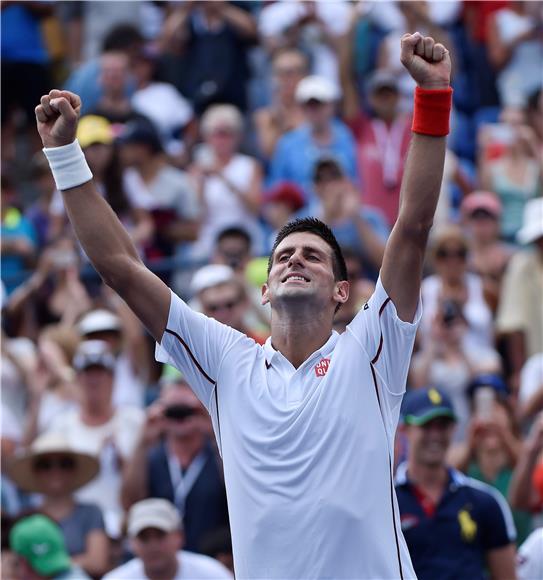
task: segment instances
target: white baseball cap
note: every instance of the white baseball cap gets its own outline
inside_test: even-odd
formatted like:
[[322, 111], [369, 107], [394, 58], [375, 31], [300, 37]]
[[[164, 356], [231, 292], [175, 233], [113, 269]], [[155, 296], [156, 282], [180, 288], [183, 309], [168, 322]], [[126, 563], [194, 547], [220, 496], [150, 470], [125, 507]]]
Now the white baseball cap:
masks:
[[232, 280], [235, 278], [235, 273], [229, 266], [221, 264], [209, 264], [199, 269], [194, 275], [191, 281], [191, 290], [193, 294], [197, 294], [204, 290]]
[[527, 202], [524, 208], [523, 222], [523, 226], [517, 233], [517, 240], [523, 244], [530, 244], [543, 236], [543, 198], [539, 197], [531, 200]]
[[96, 332], [115, 331], [122, 331], [121, 322], [118, 316], [108, 310], [102, 309], [98, 309], [85, 314], [78, 324], [77, 328], [81, 336], [85, 336]]
[[310, 75], [301, 80], [297, 85], [295, 95], [297, 103], [306, 103], [311, 100], [327, 103], [338, 101], [340, 95], [337, 86], [327, 79], [327, 78], [315, 75]]
[[182, 526], [182, 521], [178, 511], [170, 501], [164, 499], [154, 498], [150, 498], [136, 503], [131, 508], [128, 514], [128, 523], [127, 528], [129, 537], [135, 537], [143, 530], [149, 528], [153, 528], [161, 530], [167, 533], [180, 530]]

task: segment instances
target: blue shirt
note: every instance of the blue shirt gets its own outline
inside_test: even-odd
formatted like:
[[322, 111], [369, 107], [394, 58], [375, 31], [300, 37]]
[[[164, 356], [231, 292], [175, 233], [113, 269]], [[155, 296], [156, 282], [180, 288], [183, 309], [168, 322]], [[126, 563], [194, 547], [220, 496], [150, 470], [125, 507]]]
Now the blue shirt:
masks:
[[49, 58], [42, 37], [40, 20], [23, 4], [16, 5], [8, 5], [2, 10], [1, 25], [1, 55], [4, 60], [10, 62], [26, 62], [44, 64], [48, 62]]
[[328, 146], [320, 146], [314, 142], [309, 124], [305, 124], [287, 133], [280, 138], [277, 144], [271, 161], [268, 186], [272, 186], [276, 183], [284, 180], [293, 181], [303, 188], [308, 202], [312, 202], [317, 199], [312, 186], [312, 180], [314, 168], [317, 161], [324, 156], [332, 156], [340, 162], [346, 175], [353, 181], [358, 182], [354, 137], [348, 127], [339, 120], [332, 120], [332, 139]]
[[[7, 212], [1, 227], [0, 232], [2, 239], [11, 239], [20, 237], [26, 239], [31, 245], [35, 247], [37, 242], [37, 237], [33, 226], [30, 221], [26, 218], [16, 208], [9, 208]], [[9, 294], [23, 281], [19, 276], [27, 269], [23, 258], [16, 254], [4, 254], [0, 264], [1, 278], [5, 285], [7, 294]]]
[[487, 551], [506, 546], [515, 541], [516, 533], [511, 512], [504, 497], [496, 490], [453, 469], [449, 469], [449, 482], [441, 499], [432, 516], [426, 513], [417, 497], [414, 487], [407, 477], [407, 463], [398, 467], [395, 484], [401, 519], [402, 531], [408, 546], [414, 568], [419, 580], [438, 580], [466, 578], [476, 580], [485, 578], [485, 555]]

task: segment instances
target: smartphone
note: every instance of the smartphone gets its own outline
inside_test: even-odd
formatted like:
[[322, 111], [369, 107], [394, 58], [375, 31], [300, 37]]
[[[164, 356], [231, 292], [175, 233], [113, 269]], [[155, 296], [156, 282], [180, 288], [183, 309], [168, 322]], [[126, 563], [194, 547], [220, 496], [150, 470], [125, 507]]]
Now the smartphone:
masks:
[[477, 389], [474, 394], [475, 400], [475, 414], [478, 419], [482, 421], [488, 421], [491, 419], [496, 395], [495, 394], [495, 390], [491, 387], [484, 386]]

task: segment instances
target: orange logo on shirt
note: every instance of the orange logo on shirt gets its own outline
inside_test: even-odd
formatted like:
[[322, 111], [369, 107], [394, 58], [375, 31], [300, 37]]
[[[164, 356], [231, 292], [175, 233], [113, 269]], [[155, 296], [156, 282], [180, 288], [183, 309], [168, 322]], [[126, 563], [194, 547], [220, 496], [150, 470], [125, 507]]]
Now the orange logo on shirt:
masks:
[[315, 367], [315, 373], [317, 377], [321, 377], [325, 375], [326, 375], [330, 363], [330, 359], [328, 358], [323, 358]]

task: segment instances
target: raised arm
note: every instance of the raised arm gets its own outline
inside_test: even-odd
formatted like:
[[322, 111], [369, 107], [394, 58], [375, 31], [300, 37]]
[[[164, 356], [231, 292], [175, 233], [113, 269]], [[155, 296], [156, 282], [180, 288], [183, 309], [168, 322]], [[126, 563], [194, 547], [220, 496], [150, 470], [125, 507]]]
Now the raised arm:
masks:
[[[164, 283], [144, 266], [128, 234], [109, 205], [97, 191], [89, 172], [84, 172], [84, 161], [77, 162], [77, 151], [74, 144], [77, 124], [82, 103], [78, 96], [67, 91], [52, 90], [48, 95], [42, 96], [40, 104], [35, 108], [38, 130], [49, 158], [53, 154], [57, 160], [54, 174], [56, 179], [72, 174], [74, 184], [81, 180], [80, 184], [62, 189], [64, 202], [69, 219], [82, 246], [94, 266], [106, 284], [115, 290], [127, 303], [157, 341], [161, 340], [167, 321], [170, 302], [170, 291]], [[61, 147], [65, 149], [49, 150]]]
[[[417, 83], [419, 89], [437, 91], [433, 94], [426, 91], [416, 96], [426, 99], [423, 108], [415, 107], [415, 122], [417, 131], [426, 130], [429, 124], [426, 115], [421, 119], [420, 114], [429, 112], [436, 121], [436, 131], [430, 130], [443, 136], [434, 136], [417, 132], [413, 133], [402, 182], [399, 216], [390, 236], [384, 255], [381, 278], [384, 287], [395, 306], [400, 319], [411, 322], [415, 314], [419, 296], [425, 250], [439, 195], [443, 172], [446, 144], [445, 134], [437, 126], [447, 113], [439, 110], [448, 97], [451, 66], [449, 53], [443, 45], [435, 43], [432, 38], [416, 34], [405, 34], [402, 39], [401, 58], [403, 64]], [[416, 124], [418, 114], [423, 123]]]

